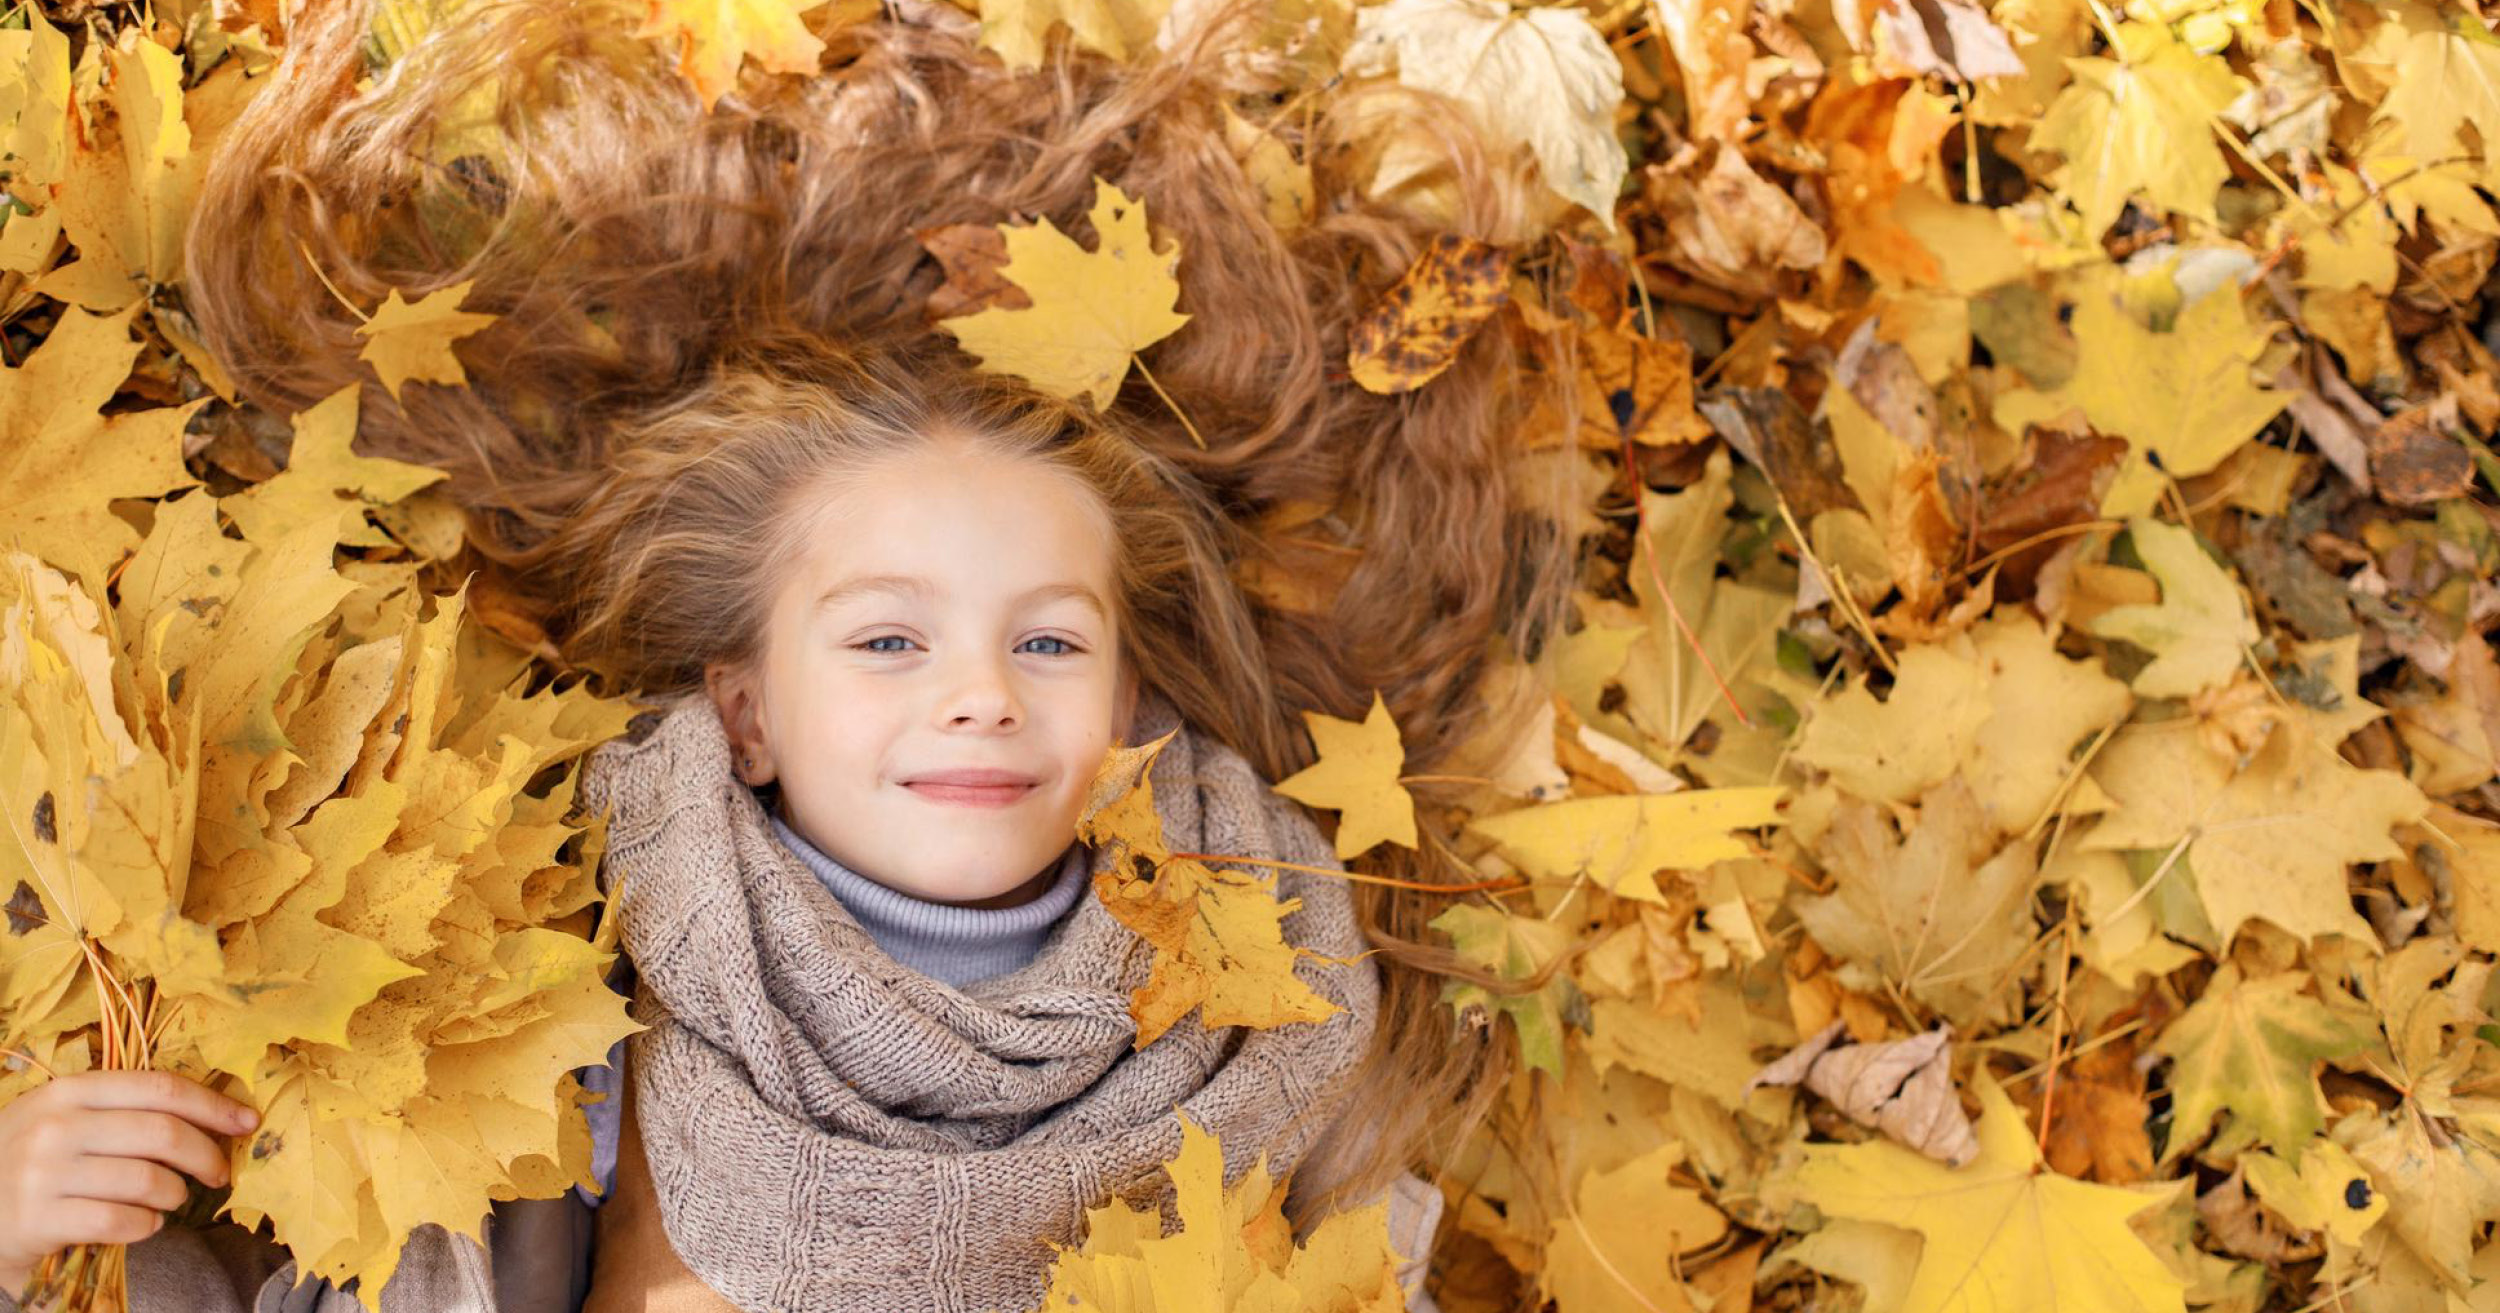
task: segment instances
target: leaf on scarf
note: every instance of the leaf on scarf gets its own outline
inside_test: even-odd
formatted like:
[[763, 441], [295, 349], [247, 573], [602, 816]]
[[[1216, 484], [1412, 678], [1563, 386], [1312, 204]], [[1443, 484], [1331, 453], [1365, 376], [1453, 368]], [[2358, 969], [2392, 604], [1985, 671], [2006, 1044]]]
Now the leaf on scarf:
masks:
[[1111, 406], [1137, 352], [1177, 331], [1190, 317], [1173, 311], [1180, 287], [1173, 273], [1180, 256], [1176, 245], [1155, 249], [1142, 203], [1097, 177], [1096, 200], [1088, 216], [1096, 234], [1096, 248], [1088, 252], [1044, 217], [1031, 225], [1001, 225], [1009, 260], [997, 272], [1032, 298], [1029, 308], [988, 307], [975, 313], [938, 321], [988, 372], [1015, 375], [1060, 398], [1088, 397], [1097, 410]]
[[214, 500], [198, 493], [165, 503], [108, 597], [21, 552], [0, 588], [0, 806], [14, 816], [0, 870], [23, 872], [0, 949], [0, 1046], [92, 1055], [55, 1070], [131, 1062], [127, 1039], [107, 1050], [99, 1032], [133, 1033], [108, 980], [154, 999], [156, 1025], [145, 1063], [221, 1084], [263, 1111], [261, 1130], [233, 1148], [232, 1216], [249, 1226], [268, 1220], [306, 1272], [358, 1287], [374, 1306], [414, 1228], [431, 1223], [474, 1236], [494, 1199], [552, 1196], [590, 1175], [572, 1071], [636, 1028], [603, 978], [613, 952], [555, 928], [595, 902], [595, 887], [574, 856], [571, 773], [544, 773], [621, 731], [631, 708], [562, 684], [526, 694], [511, 658], [466, 619], [463, 595], [425, 598], [414, 561], [365, 561], [353, 580], [333, 565], [347, 516], [338, 489], [376, 498], [431, 479], [386, 462], [351, 461], [352, 388], [309, 419], [298, 463], [230, 514], [260, 540], [225, 537]]
[[356, 328], [357, 335], [367, 340], [359, 358], [371, 364], [394, 399], [399, 399], [403, 385], [410, 380], [465, 386], [467, 376], [451, 344], [495, 322], [496, 315], [461, 310], [474, 279], [432, 292], [415, 303], [404, 302], [395, 287], [368, 321]]
[[1800, 1195], [1827, 1215], [1915, 1230], [1926, 1241], [1903, 1306], [1907, 1313], [1982, 1313], [2018, 1309], [2055, 1313], [2184, 1313], [2183, 1283], [2127, 1222], [2156, 1202], [2153, 1196], [2072, 1180], [2046, 1169], [2023, 1117], [1983, 1069], [1979, 1081], [1979, 1157], [1969, 1165], [1950, 1169], [1888, 1141], [1846, 1146], [1808, 1145], [1794, 1179]]
[[1165, 842], [1148, 769], [1173, 736], [1169, 734], [1145, 746], [1111, 749], [1091, 786], [1078, 826], [1078, 837], [1098, 849], [1094, 889], [1113, 915], [1155, 949], [1149, 980], [1131, 995], [1130, 1011], [1139, 1028], [1134, 1047], [1143, 1049], [1195, 1009], [1206, 1030], [1238, 1025], [1261, 1029], [1326, 1018], [1342, 1010], [1295, 975], [1296, 961], [1317, 955], [1286, 941], [1281, 921], [1301, 905], [1299, 899], [1278, 900], [1275, 874], [1220, 870], [1213, 864], [1241, 859], [1174, 855]]
[[1276, 792], [1313, 807], [1337, 810], [1341, 815], [1335, 839], [1336, 855], [1342, 860], [1354, 858], [1385, 841], [1412, 849], [1417, 841], [1413, 799], [1400, 782], [1404, 753], [1397, 727], [1378, 692], [1365, 719], [1358, 723], [1310, 711], [1303, 712], [1319, 761], [1273, 786]]
[[1224, 1154], [1216, 1136], [1182, 1115], [1180, 1152], [1166, 1167], [1179, 1228], [1164, 1236], [1156, 1210], [1116, 1199], [1087, 1213], [1087, 1236], [1076, 1249], [1057, 1246], [1042, 1307], [1072, 1313], [1190, 1313], [1197, 1310], [1257, 1310], [1261, 1313], [1394, 1313], [1405, 1306], [1396, 1275], [1399, 1257], [1390, 1246], [1385, 1203], [1329, 1214], [1298, 1245], [1283, 1212], [1286, 1185], [1271, 1178], [1263, 1156], [1232, 1187], [1224, 1186]]

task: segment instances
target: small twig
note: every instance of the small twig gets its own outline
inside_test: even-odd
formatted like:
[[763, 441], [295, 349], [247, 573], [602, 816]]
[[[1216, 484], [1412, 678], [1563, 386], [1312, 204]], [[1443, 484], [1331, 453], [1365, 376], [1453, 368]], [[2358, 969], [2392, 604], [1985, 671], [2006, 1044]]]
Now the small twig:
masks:
[[371, 316], [356, 306], [332, 281], [314, 258], [307, 244], [299, 238], [297, 244], [300, 252], [318, 279], [344, 307], [362, 323], [370, 323]]
[[1195, 425], [1148, 368], [1140, 354], [1132, 352], [1131, 359], [1139, 373], [1180, 422], [1197, 447], [1202, 451], [1208, 450], [1207, 444]]

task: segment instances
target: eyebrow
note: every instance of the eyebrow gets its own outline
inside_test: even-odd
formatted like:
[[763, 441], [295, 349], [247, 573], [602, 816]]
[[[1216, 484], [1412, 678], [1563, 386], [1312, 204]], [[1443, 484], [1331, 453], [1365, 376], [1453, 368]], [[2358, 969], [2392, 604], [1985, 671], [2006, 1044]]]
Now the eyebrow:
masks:
[[[858, 596], [880, 593], [923, 600], [937, 591], [928, 580], [915, 576], [889, 574], [856, 577], [842, 581], [828, 588], [817, 600], [816, 609], [822, 610]], [[1042, 584], [1011, 599], [1017, 605], [1065, 599], [1075, 600], [1088, 606], [1100, 617], [1108, 617], [1109, 609], [1092, 588], [1072, 582]]]

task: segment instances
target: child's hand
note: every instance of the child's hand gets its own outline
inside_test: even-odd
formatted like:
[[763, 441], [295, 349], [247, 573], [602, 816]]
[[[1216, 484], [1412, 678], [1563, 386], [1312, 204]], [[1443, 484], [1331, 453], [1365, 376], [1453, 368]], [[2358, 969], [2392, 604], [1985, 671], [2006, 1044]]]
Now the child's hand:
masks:
[[188, 1079], [164, 1072], [88, 1072], [53, 1080], [0, 1109], [0, 1290], [21, 1290], [36, 1263], [55, 1249], [81, 1243], [129, 1243], [151, 1236], [162, 1223], [162, 1213], [181, 1206], [189, 1193], [177, 1170], [216, 1188], [228, 1180], [227, 1153], [215, 1137], [246, 1132], [258, 1122], [255, 1112]]

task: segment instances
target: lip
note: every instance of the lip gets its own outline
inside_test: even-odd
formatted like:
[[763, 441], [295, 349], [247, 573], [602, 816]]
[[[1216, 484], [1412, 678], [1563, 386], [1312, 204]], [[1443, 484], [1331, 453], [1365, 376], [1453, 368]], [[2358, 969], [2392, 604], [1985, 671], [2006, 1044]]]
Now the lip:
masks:
[[980, 808], [1000, 808], [1015, 804], [1035, 791], [1040, 781], [1031, 775], [1015, 771], [991, 769], [956, 769], [915, 774], [902, 781], [903, 787], [924, 799], [942, 804]]

